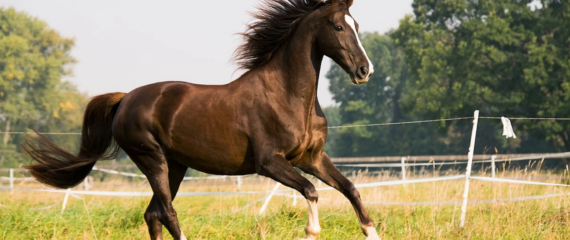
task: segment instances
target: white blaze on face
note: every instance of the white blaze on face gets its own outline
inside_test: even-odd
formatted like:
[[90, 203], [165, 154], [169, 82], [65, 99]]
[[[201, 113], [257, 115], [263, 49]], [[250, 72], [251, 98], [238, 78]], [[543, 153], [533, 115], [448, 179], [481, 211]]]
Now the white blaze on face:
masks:
[[366, 80], [374, 71], [374, 66], [367, 55], [367, 54], [359, 38], [358, 32], [356, 30], [355, 21], [351, 16], [347, 15], [345, 15], [345, 19], [348, 25], [350, 26], [356, 37], [356, 39], [362, 51], [366, 57], [368, 61], [369, 67], [369, 72], [367, 78], [366, 76]]

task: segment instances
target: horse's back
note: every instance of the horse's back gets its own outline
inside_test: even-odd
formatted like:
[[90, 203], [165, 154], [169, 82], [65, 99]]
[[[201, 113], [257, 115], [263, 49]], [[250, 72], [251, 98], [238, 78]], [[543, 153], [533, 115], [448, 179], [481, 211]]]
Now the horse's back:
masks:
[[206, 172], [217, 174], [245, 174], [253, 171], [253, 163], [246, 163], [251, 152], [245, 128], [243, 116], [239, 102], [235, 95], [236, 90], [227, 85], [198, 85], [181, 82], [163, 82], [145, 86], [134, 90], [125, 96], [120, 104], [113, 126], [114, 136], [121, 147], [127, 151], [162, 151], [172, 158], [189, 167]]

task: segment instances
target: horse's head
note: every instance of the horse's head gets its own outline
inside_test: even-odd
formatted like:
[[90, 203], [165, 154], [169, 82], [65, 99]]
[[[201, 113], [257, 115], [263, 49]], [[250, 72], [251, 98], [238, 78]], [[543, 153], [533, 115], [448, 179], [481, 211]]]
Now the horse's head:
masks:
[[349, 10], [354, 0], [314, 0], [321, 2], [322, 6], [310, 16], [308, 20], [313, 21], [316, 27], [315, 41], [320, 52], [331, 58], [345, 70], [350, 76], [353, 83], [358, 84], [362, 84], [367, 82], [374, 71], [373, 65], [367, 55], [360, 41], [358, 33], [359, 26], [351, 15]]

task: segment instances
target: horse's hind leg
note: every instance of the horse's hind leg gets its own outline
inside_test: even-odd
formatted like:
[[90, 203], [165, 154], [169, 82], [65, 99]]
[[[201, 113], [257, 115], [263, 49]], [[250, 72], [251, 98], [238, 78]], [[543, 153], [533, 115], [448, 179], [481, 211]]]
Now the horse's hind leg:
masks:
[[334, 165], [324, 150], [321, 154], [317, 154], [308, 161], [301, 162], [296, 166], [307, 173], [313, 175], [332, 187], [340, 191], [351, 203], [359, 219], [364, 234], [368, 237], [367, 240], [380, 240], [373, 223], [368, 214], [362, 202], [358, 191], [355, 187]]
[[144, 215], [145, 222], [147, 223], [148, 229], [151, 239], [152, 240], [162, 240], [162, 223], [160, 223], [159, 218], [158, 218], [160, 210], [159, 209], [160, 207], [156, 195], [154, 195], [151, 200], [149, 205]]
[[[158, 201], [157, 195], [155, 194], [152, 199], [144, 215], [145, 220], [147, 224], [150, 236], [152, 240], [162, 240], [162, 224], [159, 219], [159, 214], [161, 211], [160, 203]], [[180, 184], [182, 181], [187, 170], [187, 167], [177, 162], [172, 160], [168, 160], [168, 171], [170, 190], [173, 201], [179, 189]]]
[[[133, 161], [146, 176], [153, 190], [154, 194], [153, 198], [145, 215], [145, 219], [149, 228], [149, 232], [153, 240], [162, 238], [160, 222], [168, 229], [174, 239], [179, 240], [186, 240], [180, 229], [176, 212], [172, 205], [173, 196], [175, 195], [173, 191], [171, 193], [171, 177], [173, 186], [172, 190], [177, 191], [180, 183], [184, 175], [181, 170], [186, 171], [186, 167], [180, 168], [175, 167], [169, 169], [170, 164], [168, 163], [161, 150], [158, 150], [148, 154], [128, 154]], [[170, 173], [172, 170], [172, 176]]]

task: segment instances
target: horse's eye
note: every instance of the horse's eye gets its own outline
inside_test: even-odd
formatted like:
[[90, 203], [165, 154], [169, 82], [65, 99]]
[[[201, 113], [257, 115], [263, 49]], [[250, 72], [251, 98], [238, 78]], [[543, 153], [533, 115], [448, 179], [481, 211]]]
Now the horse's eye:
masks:
[[337, 31], [343, 31], [343, 27], [341, 26], [336, 26], [335, 29]]

